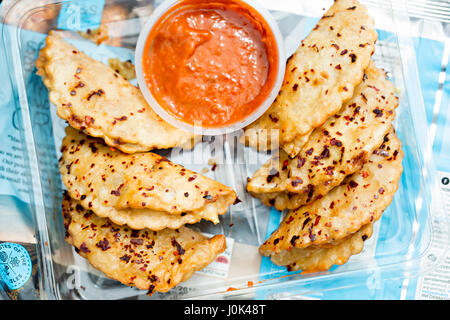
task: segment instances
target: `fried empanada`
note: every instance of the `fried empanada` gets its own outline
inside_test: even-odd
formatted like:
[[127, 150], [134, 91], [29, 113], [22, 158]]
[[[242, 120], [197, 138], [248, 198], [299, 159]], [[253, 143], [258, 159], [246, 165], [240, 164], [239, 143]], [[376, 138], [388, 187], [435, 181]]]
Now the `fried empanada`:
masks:
[[360, 230], [340, 240], [327, 244], [316, 246], [311, 246], [304, 248], [292, 248], [292, 250], [286, 250], [271, 256], [271, 261], [277, 265], [286, 266], [288, 271], [296, 271], [301, 270], [304, 272], [316, 272], [329, 270], [334, 265], [341, 265], [347, 262], [352, 255], [359, 254], [364, 247], [364, 241], [371, 237], [373, 230], [373, 224], [369, 223], [361, 228]]
[[215, 260], [218, 254], [223, 252], [226, 247], [225, 235], [217, 235], [211, 238], [206, 237], [185, 227], [176, 230], [166, 229], [159, 231], [154, 231], [146, 229], [138, 231], [112, 223], [107, 219], [96, 216], [91, 210], [84, 209], [80, 202], [72, 199], [66, 192], [63, 197], [62, 208], [67, 242], [74, 246], [79, 254], [88, 260], [93, 267], [103, 272], [108, 277], [129, 286], [134, 286], [143, 290], [148, 290], [149, 294], [156, 292], [166, 292], [181, 282], [190, 278], [194, 272], [202, 269]]
[[126, 224], [135, 229], [145, 229], [160, 230], [166, 228], [176, 229], [187, 223], [194, 223], [203, 219], [218, 223], [220, 215], [224, 214], [236, 200], [237, 196], [234, 190], [222, 184], [183, 167], [170, 161], [166, 158], [150, 152], [144, 153], [126, 154], [105, 145], [101, 139], [90, 137], [68, 126], [66, 130], [66, 136], [63, 140], [61, 149], [62, 155], [59, 162], [63, 182], [71, 197], [79, 201], [84, 208], [94, 211], [97, 215], [111, 219], [114, 223], [122, 225]]
[[163, 149], [178, 146], [192, 148], [194, 136], [187, 132], [177, 129], [161, 119], [148, 104], [139, 89], [127, 81], [108, 66], [88, 56], [64, 40], [54, 32], [50, 32], [46, 39], [46, 45], [40, 52], [36, 62], [37, 74], [41, 76], [49, 92], [49, 99], [56, 107], [58, 116], [67, 121], [73, 127], [83, 131], [92, 136], [103, 138], [107, 144], [127, 153], [141, 152], [156, 149]]
[[[322, 125], [329, 117], [340, 110], [344, 102], [353, 96], [354, 88], [362, 81], [364, 72], [375, 49], [375, 43], [378, 36], [374, 28], [374, 21], [368, 14], [365, 6], [354, 0], [337, 0], [325, 14], [307, 37], [302, 41], [300, 46], [287, 63], [284, 81], [278, 96], [270, 108], [256, 121], [247, 127], [241, 140], [250, 146], [264, 148], [265, 145], [257, 135], [269, 140], [274, 131], [279, 130], [279, 144], [291, 157], [295, 156], [301, 146], [301, 142], [311, 130]], [[267, 134], [267, 130], [271, 130], [271, 134]], [[265, 144], [271, 144], [270, 140]]]
[[354, 97], [346, 103], [338, 113], [327, 120], [324, 125], [314, 130], [298, 155], [291, 160], [284, 151], [280, 151], [278, 158], [272, 159], [256, 172], [247, 185], [247, 190], [260, 199], [267, 205], [273, 205], [277, 210], [294, 209], [325, 195], [329, 190], [341, 183], [345, 177], [359, 170], [368, 159], [373, 150], [380, 146], [385, 136], [391, 128], [391, 124], [395, 117], [395, 111], [398, 105], [398, 100], [392, 83], [386, 79], [384, 71], [375, 67], [373, 61], [366, 70], [363, 82], [356, 88]]
[[357, 231], [364, 225], [375, 222], [390, 204], [397, 189], [403, 169], [402, 164], [403, 152], [401, 148], [401, 143], [392, 129], [380, 147], [372, 153], [368, 161], [360, 171], [346, 178], [343, 183], [333, 189], [323, 197], [297, 209], [289, 211], [279, 226], [260, 247], [259, 252], [267, 257], [294, 248], [303, 248], [313, 245], [320, 245], [342, 239]]

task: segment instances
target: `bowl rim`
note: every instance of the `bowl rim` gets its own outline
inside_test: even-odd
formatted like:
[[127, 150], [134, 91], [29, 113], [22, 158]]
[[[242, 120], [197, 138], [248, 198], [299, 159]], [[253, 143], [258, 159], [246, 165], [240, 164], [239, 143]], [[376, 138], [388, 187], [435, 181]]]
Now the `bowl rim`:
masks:
[[[173, 7], [185, 0], [165, 0], [155, 9], [143, 26], [139, 34], [136, 45], [135, 54], [135, 65], [137, 82], [140, 90], [148, 104], [153, 110], [157, 114], [164, 120], [176, 128], [192, 133], [202, 135], [217, 135], [228, 134], [242, 129], [255, 121], [264, 114], [276, 98], [282, 85], [284, 79], [286, 64], [286, 58], [284, 40], [278, 25], [271, 13], [261, 4], [256, 0], [230, 0], [237, 2], [243, 2], [258, 12], [268, 25], [274, 36], [278, 57], [276, 69], [277, 73], [274, 83], [270, 92], [266, 98], [253, 113], [243, 119], [234, 123], [219, 127], [204, 127], [194, 122], [194, 126], [188, 123], [178, 119], [165, 110], [158, 102], [153, 95], [147, 85], [143, 74], [142, 61], [143, 53], [146, 41], [150, 32], [163, 15]], [[211, 2], [220, 2], [224, 0], [214, 0]]]

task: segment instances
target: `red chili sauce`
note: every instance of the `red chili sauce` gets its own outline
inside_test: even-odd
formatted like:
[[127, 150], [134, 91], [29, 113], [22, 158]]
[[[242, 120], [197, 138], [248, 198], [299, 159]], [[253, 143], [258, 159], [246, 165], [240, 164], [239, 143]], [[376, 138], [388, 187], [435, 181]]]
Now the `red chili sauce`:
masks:
[[274, 85], [277, 74], [278, 52], [275, 38], [266, 21], [260, 14], [243, 2], [236, 0], [208, 1], [200, 0], [185, 0], [176, 5], [158, 21], [146, 40], [142, 63], [145, 80], [153, 96], [163, 108], [177, 119], [192, 125], [201, 123], [203, 127], [217, 128], [242, 121], [254, 112], [268, 96]]

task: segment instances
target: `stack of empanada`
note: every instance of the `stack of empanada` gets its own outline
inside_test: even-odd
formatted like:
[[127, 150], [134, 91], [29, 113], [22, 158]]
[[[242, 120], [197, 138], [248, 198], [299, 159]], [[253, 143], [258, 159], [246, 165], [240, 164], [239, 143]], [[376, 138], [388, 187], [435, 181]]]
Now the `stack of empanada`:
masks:
[[219, 235], [209, 238], [184, 226], [204, 220], [218, 223], [220, 218], [236, 200], [236, 193], [229, 187], [189, 170], [158, 155], [147, 151], [157, 148], [170, 148], [179, 145], [193, 144], [194, 136], [172, 127], [157, 116], [147, 104], [140, 91], [107, 66], [87, 56], [54, 33], [50, 33], [36, 63], [38, 71], [48, 89], [51, 102], [56, 105], [58, 115], [69, 122], [61, 147], [60, 170], [66, 190], [63, 197], [62, 210], [65, 223], [67, 241], [96, 268], [104, 272], [108, 277], [118, 280], [124, 284], [153, 292], [165, 292], [191, 277], [194, 272], [207, 266], [226, 248], [225, 235]]
[[[363, 242], [372, 234], [372, 225], [391, 202], [397, 189], [402, 171], [402, 154], [401, 145], [392, 126], [398, 101], [393, 84], [387, 79], [384, 71], [377, 68], [370, 59], [377, 38], [372, 19], [368, 16], [366, 8], [354, 0], [337, 0], [302, 43], [287, 65], [287, 74], [277, 99], [264, 116], [248, 128], [244, 136], [248, 144], [262, 148], [270, 143], [261, 143], [261, 137], [273, 138], [274, 131], [279, 130], [280, 152], [262, 166], [248, 182], [247, 190], [265, 204], [280, 210], [289, 210], [279, 227], [260, 248], [260, 253], [270, 257], [275, 264], [287, 266], [289, 270], [300, 270], [307, 271], [328, 270], [332, 265], [345, 263], [351, 255], [359, 253], [363, 247]], [[267, 128], [272, 134], [264, 133]]]
[[[397, 189], [403, 168], [401, 144], [392, 125], [398, 103], [393, 85], [371, 59], [377, 38], [374, 24], [365, 7], [355, 0], [336, 0], [287, 63], [283, 85], [274, 103], [262, 117], [246, 128], [242, 141], [259, 150], [266, 150], [276, 145], [279, 152], [258, 170], [248, 182], [247, 190], [265, 204], [287, 212], [279, 227], [259, 248], [260, 254], [270, 257], [275, 264], [306, 272], [327, 270], [335, 264], [342, 264], [363, 249], [364, 241], [372, 235], [373, 224], [390, 204]], [[50, 33], [36, 63], [38, 71], [49, 91], [50, 101], [56, 105], [58, 115], [69, 123], [61, 149], [60, 170], [65, 188], [62, 205], [67, 241], [96, 268], [124, 284], [153, 292], [166, 292], [215, 260], [216, 256], [225, 250], [225, 235], [208, 238], [186, 227], [205, 219], [215, 224], [237, 199], [235, 190], [149, 151], [179, 146], [192, 147], [198, 137], [173, 127], [155, 114], [138, 89], [109, 67], [87, 56], [54, 33]]]

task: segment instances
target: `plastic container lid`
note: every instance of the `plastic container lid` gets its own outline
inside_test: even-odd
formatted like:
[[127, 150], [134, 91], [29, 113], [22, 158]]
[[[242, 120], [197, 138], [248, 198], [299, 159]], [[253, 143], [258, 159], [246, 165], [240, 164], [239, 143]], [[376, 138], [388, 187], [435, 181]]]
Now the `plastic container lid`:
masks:
[[[396, 131], [402, 141], [405, 156], [403, 162], [404, 170], [396, 196], [390, 206], [375, 225], [374, 235], [366, 240], [364, 250], [343, 265], [334, 267], [326, 272], [304, 273], [297, 271], [288, 272], [258, 253], [258, 247], [279, 224], [283, 214], [264, 205], [245, 191], [247, 179], [269, 159], [270, 155], [258, 153], [252, 148], [241, 148], [245, 155], [237, 157], [240, 145], [224, 138], [222, 162], [204, 175], [234, 188], [242, 202], [230, 209], [220, 224], [202, 223], [197, 226], [199, 231], [209, 234], [224, 234], [227, 238], [227, 252], [229, 264], [220, 263], [214, 273], [195, 273], [192, 278], [166, 293], [157, 293], [147, 298], [145, 290], [140, 291], [109, 279], [95, 269], [65, 241], [64, 225], [61, 214], [61, 196], [63, 189], [57, 162], [60, 156], [60, 144], [64, 135], [65, 121], [56, 116], [55, 107], [50, 103], [41, 79], [35, 72], [34, 65], [39, 49], [43, 46], [46, 34], [59, 21], [69, 21], [62, 13], [70, 6], [78, 9], [72, 12], [82, 12], [85, 1], [76, 0], [65, 2], [46, 0], [45, 5], [34, 0], [10, 0], [2, 3], [0, 14], [0, 54], [5, 73], [3, 108], [5, 127], [5, 150], [12, 150], [18, 161], [23, 161], [23, 191], [30, 199], [17, 208], [32, 223], [37, 259], [33, 265], [38, 271], [38, 292], [41, 299], [238, 299], [332, 298], [353, 297], [365, 299], [399, 296], [405, 292], [404, 282], [413, 287], [415, 277], [427, 275], [445, 261], [449, 243], [448, 213], [444, 211], [434, 164], [433, 153], [415, 54], [414, 39], [409, 33], [412, 27], [405, 7], [394, 8], [374, 3], [368, 4], [369, 13], [374, 17], [379, 35], [373, 58], [377, 65], [384, 68], [399, 91], [400, 99], [395, 125]], [[103, 14], [120, 8], [128, 8], [130, 14], [108, 24], [110, 39], [100, 46], [88, 40], [80, 40], [76, 30], [65, 34], [77, 47], [99, 61], [107, 63], [108, 58], [132, 59], [137, 36], [141, 30], [141, 18], [146, 23], [153, 4], [146, 3], [146, 8], [136, 7], [136, 1], [119, 0], [104, 6]], [[278, 22], [284, 37], [287, 57], [295, 50], [330, 4], [329, 0], [305, 1], [283, 1], [261, 0], [271, 10], [276, 10], [274, 17]], [[209, 141], [205, 141], [193, 150], [169, 153], [168, 160], [198, 171], [205, 168], [209, 158], [218, 159], [217, 148]], [[14, 205], [4, 200], [9, 195], [2, 195], [0, 203], [9, 207]], [[206, 162], [195, 164], [189, 161], [202, 158]], [[18, 187], [4, 179], [1, 185]], [[17, 231], [17, 224], [11, 223], [9, 227]], [[133, 15], [138, 9], [142, 15], [138, 18]], [[222, 138], [214, 136], [214, 143]], [[16, 136], [21, 138], [16, 141], [10, 140]], [[101, 7], [95, 14], [101, 16]], [[0, 284], [0, 296], [4, 290]]]

